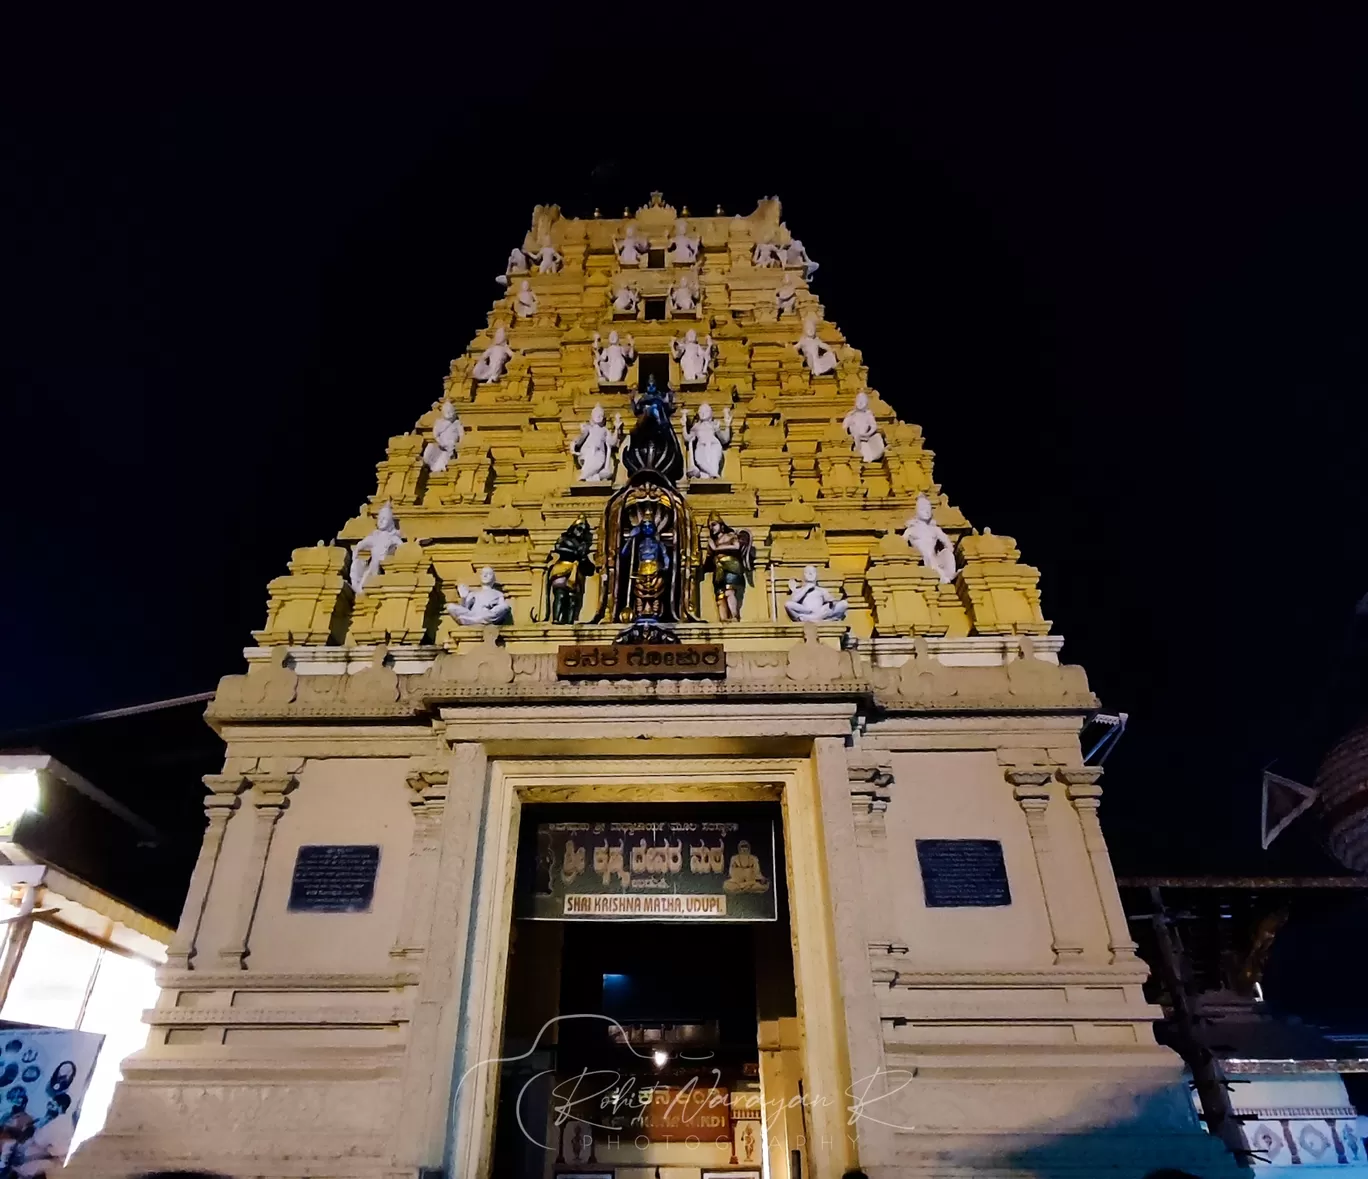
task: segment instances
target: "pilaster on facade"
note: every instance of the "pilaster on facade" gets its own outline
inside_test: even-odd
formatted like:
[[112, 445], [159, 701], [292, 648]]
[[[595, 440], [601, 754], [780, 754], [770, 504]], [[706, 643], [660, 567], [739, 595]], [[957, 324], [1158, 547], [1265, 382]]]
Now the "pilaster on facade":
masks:
[[288, 804], [288, 794], [299, 784], [295, 773], [253, 772], [247, 775], [248, 782], [254, 793], [254, 806], [251, 842], [243, 875], [244, 886], [229, 937], [217, 953], [218, 967], [226, 969], [244, 969], [249, 951], [250, 935], [256, 912], [271, 842], [276, 824]]
[[240, 797], [251, 785], [246, 773], [205, 774], [203, 781], [209, 795], [205, 802], [207, 825], [200, 851], [190, 879], [179, 925], [167, 952], [166, 965], [169, 969], [188, 969], [196, 951], [196, 944], [228, 821], [240, 804]]
[[1043, 768], [1027, 770], [1014, 769], [1006, 771], [1005, 778], [1013, 786], [1014, 796], [1024, 814], [1041, 884], [1047, 917], [1050, 927], [1056, 966], [1080, 962], [1085, 946], [1064, 928], [1062, 895], [1067, 883], [1059, 876], [1049, 836], [1046, 812], [1050, 801], [1050, 784], [1054, 771]]
[[1101, 767], [1082, 766], [1059, 769], [1056, 774], [1066, 787], [1066, 795], [1078, 817], [1093, 876], [1105, 918], [1111, 962], [1115, 965], [1127, 965], [1136, 963], [1137, 944], [1130, 937], [1128, 924], [1120, 898], [1099, 816], [1102, 789], [1098, 783], [1103, 772]]
[[877, 838], [884, 837], [884, 815], [890, 803], [894, 776], [891, 762], [885, 750], [862, 750], [857, 748], [847, 752], [847, 765], [852, 809], [858, 835], [864, 829]]
[[409, 879], [395, 943], [389, 954], [396, 959], [421, 959], [424, 953], [425, 941], [424, 931], [430, 927], [429, 913], [436, 880], [441, 844], [441, 825], [446, 806], [449, 770], [427, 759], [414, 759], [411, 764], [405, 781], [412, 792], [408, 799], [415, 819], [409, 857]]

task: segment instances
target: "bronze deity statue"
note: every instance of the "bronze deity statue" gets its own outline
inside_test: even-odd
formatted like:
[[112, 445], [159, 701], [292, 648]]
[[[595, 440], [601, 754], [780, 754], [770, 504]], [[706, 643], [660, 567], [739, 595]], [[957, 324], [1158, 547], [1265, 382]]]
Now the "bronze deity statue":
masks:
[[542, 607], [542, 618], [555, 624], [566, 625], [576, 623], [583, 602], [586, 580], [597, 571], [591, 557], [593, 546], [593, 534], [586, 517], [582, 513], [577, 520], [563, 532], [548, 554], [545, 584]]
[[754, 584], [755, 557], [751, 534], [748, 530], [731, 528], [716, 512], [709, 519], [700, 572], [711, 572], [714, 593], [720, 621], [736, 621], [740, 619], [746, 588]]

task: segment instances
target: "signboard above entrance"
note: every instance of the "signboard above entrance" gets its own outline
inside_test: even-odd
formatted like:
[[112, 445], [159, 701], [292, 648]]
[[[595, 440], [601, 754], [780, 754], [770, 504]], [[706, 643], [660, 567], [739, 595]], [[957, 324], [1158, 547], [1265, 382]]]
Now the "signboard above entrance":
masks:
[[533, 892], [523, 909], [523, 916], [541, 920], [766, 921], [776, 920], [775, 834], [773, 821], [628, 821], [542, 823], [538, 827]]
[[559, 646], [557, 654], [557, 674], [559, 678], [614, 678], [637, 677], [724, 676], [726, 671], [726, 654], [723, 644], [708, 643], [672, 644], [645, 643], [641, 644], [580, 644]]

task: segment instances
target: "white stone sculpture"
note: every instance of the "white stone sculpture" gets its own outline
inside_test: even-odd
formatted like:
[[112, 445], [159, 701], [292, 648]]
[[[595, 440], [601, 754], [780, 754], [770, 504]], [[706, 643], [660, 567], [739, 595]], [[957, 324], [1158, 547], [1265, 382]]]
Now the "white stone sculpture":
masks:
[[467, 626], [502, 625], [512, 621], [512, 605], [502, 591], [496, 587], [494, 570], [486, 565], [480, 572], [480, 586], [473, 590], [464, 585], [457, 585], [460, 602], [447, 605], [447, 611], [459, 624]]
[[638, 308], [640, 296], [634, 285], [629, 282], [621, 285], [617, 290], [612, 303], [615, 312], [630, 314], [635, 314]]
[[797, 289], [791, 276], [786, 276], [782, 284], [776, 291], [775, 295], [776, 317], [781, 318], [786, 314], [791, 315], [796, 313], [797, 295]]
[[677, 338], [671, 341], [671, 352], [680, 365], [683, 382], [687, 384], [705, 383], [708, 379], [712, 363], [713, 344], [709, 334], [701, 344], [694, 329], [689, 329], [682, 344]]
[[645, 240], [636, 236], [636, 229], [634, 225], [627, 225], [625, 235], [621, 242], [614, 238], [614, 248], [620, 264], [624, 266], [640, 266], [648, 258], [649, 246]]
[[842, 424], [844, 429], [858, 449], [864, 462], [876, 462], [884, 455], [886, 447], [885, 441], [878, 429], [876, 418], [869, 408], [869, 397], [862, 392], [856, 395], [854, 408], [844, 417]]
[[375, 529], [353, 547], [350, 571], [350, 582], [355, 594], [362, 594], [368, 581], [382, 571], [382, 565], [402, 543], [402, 538], [390, 504], [388, 500], [379, 510]]
[[801, 240], [793, 238], [785, 250], [783, 257], [783, 264], [787, 267], [803, 266], [805, 280], [810, 282], [820, 266], [810, 258]]
[[783, 265], [783, 256], [779, 246], [772, 241], [758, 241], [754, 247], [752, 259], [752, 264], [758, 268], [766, 268]]
[[601, 383], [619, 384], [624, 381], [628, 368], [635, 358], [634, 338], [629, 335], [625, 344], [620, 344], [617, 331], [610, 331], [607, 347], [601, 346], [601, 336], [595, 332], [592, 343], [595, 359], [595, 367]]
[[527, 255], [521, 248], [515, 247], [510, 251], [505, 274], [496, 277], [495, 282], [502, 286], [508, 286], [509, 276], [529, 273], [529, 261]]
[[514, 307], [515, 314], [518, 318], [529, 319], [536, 315], [538, 311], [538, 300], [528, 280], [524, 279], [520, 284]]
[[615, 413], [613, 427], [609, 428], [605, 425], [606, 415], [602, 405], [595, 405], [591, 413], [590, 421], [583, 424], [579, 435], [570, 446], [579, 466], [578, 481], [591, 482], [611, 481], [613, 477], [615, 454], [621, 438], [622, 422], [621, 415]]
[[422, 461], [432, 472], [440, 472], [446, 469], [464, 435], [464, 428], [457, 415], [455, 406], [447, 399], [442, 405], [440, 415], [433, 427], [435, 441], [427, 443], [422, 455]]
[[500, 325], [495, 331], [491, 345], [485, 349], [472, 369], [472, 373], [475, 379], [483, 383], [490, 383], [501, 379], [508, 361], [514, 355], [507, 342], [505, 329]]
[[715, 420], [711, 406], [705, 402], [700, 406], [697, 418], [691, 427], [688, 422], [687, 410], [683, 411], [682, 422], [689, 455], [688, 474], [692, 477], [720, 478], [724, 459], [724, 451], [731, 441], [732, 411], [729, 406], [724, 408], [724, 421], [720, 427]]
[[696, 310], [698, 299], [698, 288], [697, 281], [689, 272], [681, 275], [678, 281], [671, 289], [669, 295], [669, 303], [672, 311], [676, 313], [688, 313]]
[[814, 623], [843, 620], [849, 607], [849, 600], [837, 599], [818, 583], [818, 572], [815, 566], [809, 565], [805, 568], [802, 582], [790, 579], [788, 583], [791, 592], [784, 603], [784, 609], [793, 622]]
[[689, 237], [687, 222], [681, 219], [676, 222], [674, 236], [667, 245], [667, 258], [672, 265], [693, 265], [697, 259], [701, 242], [699, 237]]
[[804, 333], [795, 346], [807, 362], [807, 366], [812, 376], [820, 376], [834, 371], [838, 363], [837, 355], [817, 336], [817, 320], [815, 315], [808, 315], [804, 322]]
[[537, 272], [541, 274], [557, 273], [561, 270], [563, 263], [563, 256], [557, 252], [549, 242], [545, 242], [538, 250], [532, 253], [532, 258], [537, 262]]
[[909, 520], [903, 535], [906, 542], [921, 554], [924, 566], [938, 572], [942, 584], [953, 583], [957, 574], [952, 541], [934, 520], [933, 508], [928, 498], [923, 494], [918, 497], [914, 516]]

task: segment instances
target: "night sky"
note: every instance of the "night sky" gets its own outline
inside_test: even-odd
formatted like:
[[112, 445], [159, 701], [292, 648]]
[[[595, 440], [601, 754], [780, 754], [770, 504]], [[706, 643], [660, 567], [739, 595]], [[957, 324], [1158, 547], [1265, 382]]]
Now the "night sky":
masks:
[[[1297, 777], [1346, 714], [1343, 657], [1354, 604], [1368, 589], [1364, 322], [1368, 322], [1368, 122], [1359, 28], [1319, 26], [1101, 30], [1001, 28], [824, 47], [819, 31], [731, 47], [691, 81], [675, 67], [630, 76], [617, 102], [580, 47], [555, 39], [555, 67], [477, 75], [455, 67], [472, 43], [413, 37], [414, 61], [396, 52], [366, 71], [315, 52], [278, 88], [245, 69], [218, 95], [180, 58], [163, 86], [133, 68], [119, 74], [92, 44], [8, 105], [0, 135], [4, 311], [0, 367], [4, 493], [11, 512], [0, 604], [0, 731], [214, 687], [264, 620], [267, 581], [284, 572], [291, 549], [332, 537], [370, 492], [387, 437], [411, 429], [499, 293], [492, 281], [539, 201], [579, 216], [642, 205], [653, 188], [696, 212], [749, 212], [762, 194], [779, 194], [787, 222], [823, 267], [814, 288], [900, 416], [923, 425], [943, 488], [977, 527], [1013, 536], [1042, 575], [1044, 610], [1108, 707], [1131, 713], [1131, 727], [1109, 764], [1104, 819], [1120, 871], [1319, 869], [1311, 832], [1258, 851], [1258, 776], [1268, 762]], [[805, 70], [802, 53], [830, 52]]]

